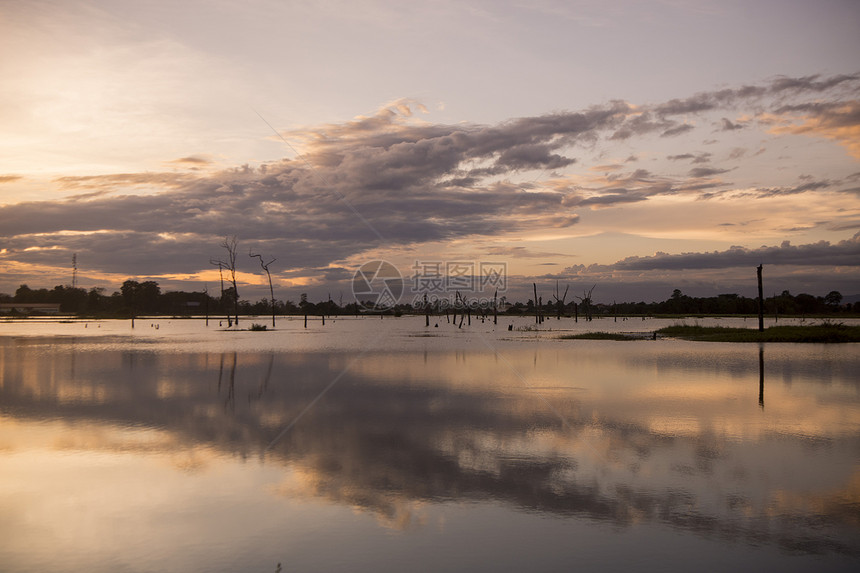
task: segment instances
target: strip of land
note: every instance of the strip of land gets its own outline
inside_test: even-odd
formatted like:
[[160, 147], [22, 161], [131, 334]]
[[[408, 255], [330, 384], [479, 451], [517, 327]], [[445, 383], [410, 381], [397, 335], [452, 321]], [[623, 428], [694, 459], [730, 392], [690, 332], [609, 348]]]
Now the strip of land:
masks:
[[[835, 343], [860, 342], [860, 326], [848, 326], [840, 323], [824, 322], [814, 325], [773, 326], [762, 331], [746, 328], [708, 327], [693, 325], [677, 325], [661, 328], [654, 333], [661, 338], [675, 338], [698, 341], [725, 342], [780, 342], [803, 343]], [[651, 333], [635, 334], [623, 333], [592, 332], [559, 337], [564, 339], [613, 340], [637, 340], [650, 339], [654, 337]]]

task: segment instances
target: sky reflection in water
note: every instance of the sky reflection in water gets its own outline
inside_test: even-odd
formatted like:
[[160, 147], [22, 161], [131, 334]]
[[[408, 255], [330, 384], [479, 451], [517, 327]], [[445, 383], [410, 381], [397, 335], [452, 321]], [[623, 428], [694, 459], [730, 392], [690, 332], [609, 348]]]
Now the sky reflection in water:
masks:
[[[732, 345], [666, 341], [625, 343], [494, 337], [481, 348], [474, 340], [457, 351], [448, 331], [389, 352], [376, 345], [362, 351], [339, 344], [333, 328], [327, 351], [238, 351], [180, 350], [183, 335], [169, 330], [148, 342], [106, 337], [0, 337], [0, 459], [0, 560], [8, 570], [274, 570], [278, 562], [296, 570], [539, 569], [578, 565], [584, 567], [688, 568], [704, 561], [721, 566], [775, 565], [784, 568], [851, 568], [860, 558], [860, 361], [855, 345]], [[373, 337], [378, 324], [356, 321], [350, 327]], [[246, 333], [217, 333], [206, 336], [242, 336]], [[271, 338], [279, 333], [247, 333]]]

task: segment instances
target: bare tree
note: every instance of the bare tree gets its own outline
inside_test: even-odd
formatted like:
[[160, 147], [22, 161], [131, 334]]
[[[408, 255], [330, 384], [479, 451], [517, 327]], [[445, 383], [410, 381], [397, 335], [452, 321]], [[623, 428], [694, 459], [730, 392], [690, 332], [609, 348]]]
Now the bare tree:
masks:
[[597, 284], [595, 284], [592, 288], [586, 291], [583, 291], [583, 297], [577, 297], [581, 302], [583, 309], [584, 314], [585, 312], [586, 321], [591, 321], [592, 319], [591, 311], [592, 297], [592, 293]]
[[238, 250], [238, 241], [235, 235], [226, 237], [221, 245], [227, 252], [227, 257], [226, 261], [219, 261], [226, 269], [230, 271], [230, 279], [233, 286], [231, 296], [233, 300], [234, 312], [234, 321], [237, 326], [239, 322], [238, 315], [238, 309], [239, 295], [236, 280], [236, 258]]
[[[225, 294], [224, 287], [223, 270], [226, 264], [222, 261], [217, 259], [210, 259], [210, 265], [218, 266], [219, 270], [221, 295], [220, 293], [220, 303], [222, 308], [226, 308], [225, 303]], [[232, 319], [227, 311], [228, 327], [232, 326]]]
[[556, 290], [554, 297], [557, 303], [557, 319], [560, 319], [563, 313], [565, 302], [566, 297], [568, 293], [569, 285], [567, 285], [563, 295], [559, 299], [559, 284], [557, 280]]
[[249, 249], [249, 256], [253, 258], [255, 257], [259, 259], [261, 267], [265, 271], [267, 275], [270, 288], [270, 292], [271, 298], [270, 298], [272, 310], [272, 327], [275, 328], [275, 315], [276, 309], [272, 282], [270, 272], [268, 266], [277, 260], [274, 258], [270, 261], [268, 263], [264, 263], [263, 257], [259, 254], [254, 254]]

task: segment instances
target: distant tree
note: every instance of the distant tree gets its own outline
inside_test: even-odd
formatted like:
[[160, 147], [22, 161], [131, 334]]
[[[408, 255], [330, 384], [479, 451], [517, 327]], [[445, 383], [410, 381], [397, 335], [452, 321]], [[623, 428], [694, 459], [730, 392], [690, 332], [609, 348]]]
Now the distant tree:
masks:
[[25, 303], [32, 302], [33, 295], [33, 291], [25, 284], [21, 284], [16, 291], [14, 296], [15, 302]]
[[138, 289], [138, 300], [141, 310], [145, 313], [156, 313], [159, 309], [160, 288], [157, 282], [153, 281], [144, 281], [139, 284]]
[[129, 279], [122, 283], [120, 291], [125, 306], [132, 315], [133, 316], [137, 310], [137, 295], [140, 284], [137, 281]]
[[160, 288], [157, 282], [153, 281], [148, 281], [140, 282], [130, 279], [124, 281], [120, 289], [121, 295], [127, 310], [133, 315], [140, 313], [151, 314], [159, 312], [160, 308]]
[[52, 302], [60, 303], [60, 310], [63, 312], [76, 313], [80, 312], [85, 308], [87, 301], [87, 291], [82, 288], [78, 288], [67, 285], [57, 285], [51, 290], [49, 295]]
[[824, 298], [824, 302], [829, 306], [834, 308], [839, 306], [843, 298], [843, 296], [837, 291], [830, 291]]
[[798, 310], [803, 314], [807, 314], [815, 312], [817, 305], [817, 301], [815, 297], [806, 293], [796, 295], [795, 300]]

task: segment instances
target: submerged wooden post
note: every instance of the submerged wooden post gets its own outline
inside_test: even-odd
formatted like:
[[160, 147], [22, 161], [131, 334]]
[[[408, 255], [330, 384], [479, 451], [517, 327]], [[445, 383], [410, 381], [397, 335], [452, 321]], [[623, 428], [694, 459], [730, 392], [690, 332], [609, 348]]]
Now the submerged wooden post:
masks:
[[465, 297], [463, 297], [463, 302], [466, 308], [466, 312], [469, 326], [471, 325], [471, 308], [468, 303]]
[[497, 288], [494, 293], [493, 307], [494, 313], [493, 321], [495, 326], [497, 323]]
[[763, 312], [764, 312], [763, 296], [762, 275], [762, 265], [760, 264], [757, 268], [758, 294], [758, 328], [759, 332], [763, 332], [764, 330]]

